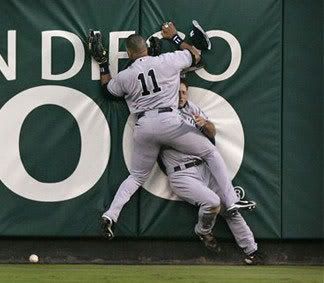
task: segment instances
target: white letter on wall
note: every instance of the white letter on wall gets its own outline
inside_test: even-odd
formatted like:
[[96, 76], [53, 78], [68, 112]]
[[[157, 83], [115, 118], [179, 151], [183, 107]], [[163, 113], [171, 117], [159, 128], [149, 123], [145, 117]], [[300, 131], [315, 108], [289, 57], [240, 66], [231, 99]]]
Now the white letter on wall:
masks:
[[128, 58], [128, 56], [127, 52], [120, 52], [119, 49], [119, 39], [122, 38], [126, 38], [131, 35], [135, 33], [135, 31], [123, 31], [121, 32], [111, 32], [110, 35], [109, 53], [110, 71], [112, 76], [115, 76], [118, 72], [118, 60], [122, 58]]
[[[9, 100], [0, 110], [0, 179], [6, 187], [15, 193], [25, 198], [42, 202], [52, 202], [68, 200], [77, 197], [91, 189], [97, 182], [104, 172], [108, 163], [110, 152], [110, 133], [109, 126], [105, 117], [101, 110], [95, 102], [83, 93], [74, 89], [61, 86], [45, 85], [27, 89], [21, 92]], [[19, 141], [21, 128], [25, 119], [31, 111], [40, 106], [49, 104], [61, 106], [72, 114], [78, 124], [81, 138], [81, 150], [78, 164], [72, 174], [64, 180], [53, 183], [47, 183], [38, 181], [27, 172], [20, 157]]]
[[3, 59], [1, 55], [0, 56], [0, 71], [4, 76], [7, 80], [15, 80], [16, 78], [16, 30], [9, 30], [7, 34], [8, 34], [7, 53], [7, 59], [8, 63], [7, 65], [4, 59]]
[[207, 32], [208, 38], [217, 37], [223, 38], [229, 45], [231, 50], [231, 61], [229, 66], [225, 72], [219, 75], [214, 75], [209, 73], [204, 69], [200, 69], [196, 71], [197, 75], [204, 79], [208, 81], [222, 81], [229, 78], [230, 77], [236, 72], [240, 64], [241, 58], [241, 48], [239, 43], [237, 39], [231, 34], [227, 32], [220, 30], [212, 30]]
[[[84, 48], [82, 42], [78, 36], [73, 33], [65, 31], [59, 30], [55, 30], [51, 31], [46, 31], [42, 32], [42, 79], [53, 80], [65, 80], [70, 78], [77, 74], [83, 66], [85, 55]], [[75, 55], [74, 59], [73, 64], [70, 69], [63, 73], [59, 74], [52, 74], [52, 37], [61, 37], [66, 39], [72, 43], [74, 50]]]

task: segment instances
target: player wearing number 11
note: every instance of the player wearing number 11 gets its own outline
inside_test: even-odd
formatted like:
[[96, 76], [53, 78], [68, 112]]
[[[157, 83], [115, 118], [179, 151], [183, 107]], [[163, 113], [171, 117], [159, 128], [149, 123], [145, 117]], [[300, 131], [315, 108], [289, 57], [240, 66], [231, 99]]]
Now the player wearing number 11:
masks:
[[[232, 186], [230, 180], [220, 175], [222, 171], [219, 154], [215, 147], [207, 140], [199, 130], [189, 126], [184, 122], [178, 111], [178, 94], [180, 83], [180, 72], [184, 69], [198, 64], [201, 59], [199, 50], [183, 41], [178, 35], [175, 26], [171, 23], [162, 25], [162, 37], [171, 40], [183, 50], [163, 54], [154, 57], [149, 55], [145, 40], [139, 35], [131, 35], [126, 40], [126, 48], [129, 58], [134, 61], [128, 68], [118, 73], [116, 77], [111, 78], [107, 59], [107, 52], [101, 44], [101, 37], [90, 33], [89, 42], [89, 48], [93, 57], [100, 63], [101, 83], [109, 93], [115, 96], [124, 97], [128, 105], [130, 112], [138, 115], [134, 130], [133, 138], [134, 146], [129, 177], [121, 184], [110, 207], [103, 215], [104, 230], [107, 237], [113, 237], [111, 228], [112, 224], [117, 221], [121, 209], [140, 186], [147, 180], [157, 158], [162, 145], [171, 147], [182, 152], [198, 156], [206, 161], [212, 174], [222, 187]], [[195, 35], [209, 42], [206, 49], [210, 49], [209, 39], [199, 25], [195, 25]]]

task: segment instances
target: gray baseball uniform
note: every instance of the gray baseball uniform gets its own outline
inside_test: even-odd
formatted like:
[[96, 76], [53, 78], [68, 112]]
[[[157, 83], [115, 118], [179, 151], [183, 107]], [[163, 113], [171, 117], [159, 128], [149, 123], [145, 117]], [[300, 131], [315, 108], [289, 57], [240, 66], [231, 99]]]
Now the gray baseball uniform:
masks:
[[[247, 254], [249, 254], [257, 250], [257, 246], [252, 232], [239, 212], [232, 216], [224, 213], [225, 209], [238, 200], [237, 196], [232, 185], [228, 179], [224, 161], [220, 155], [218, 161], [220, 165], [219, 175], [217, 180], [212, 176], [208, 167], [205, 163], [187, 168], [186, 169], [185, 164], [189, 164], [195, 160], [201, 160], [196, 156], [190, 156], [171, 149], [163, 149], [160, 154], [167, 171], [171, 187], [174, 193], [184, 200], [194, 205], [199, 205], [198, 222], [195, 227], [196, 234], [209, 234], [214, 226], [217, 214], [210, 212], [216, 207], [222, 204], [222, 208], [221, 212], [234, 236], [236, 241], [240, 248]], [[207, 119], [207, 117], [198, 107], [189, 101], [181, 110], [181, 112], [188, 124], [195, 125], [192, 115], [197, 114]], [[177, 167], [177, 171], [173, 170]]]
[[[215, 146], [216, 160], [218, 167], [215, 180], [219, 189], [219, 196], [221, 199], [223, 205], [227, 208], [239, 200], [236, 196], [234, 200], [229, 193], [230, 191], [234, 191], [231, 181], [228, 175], [226, 165], [222, 157]], [[193, 160], [202, 160], [198, 156], [186, 154], [173, 149], [168, 149], [166, 150], [162, 150], [160, 154], [169, 176], [172, 176], [173, 168], [179, 166], [185, 169], [184, 164], [185, 164]], [[189, 126], [196, 128], [195, 122], [193, 118], [193, 114], [201, 116], [207, 120], [209, 119], [204, 112], [200, 108], [190, 101], [188, 101], [184, 107], [180, 111], [182, 117], [186, 124]], [[204, 139], [209, 142], [207, 138]]]
[[192, 56], [188, 50], [166, 53], [155, 57], [147, 56], [139, 58], [129, 67], [125, 70], [120, 72], [116, 77], [109, 81], [107, 87], [109, 92], [117, 96], [124, 96], [131, 112], [138, 114], [138, 119], [136, 123], [133, 136], [134, 144], [134, 148], [131, 162], [130, 175], [120, 186], [109, 209], [103, 214], [116, 222], [122, 208], [139, 187], [145, 183], [157, 159], [161, 146], [166, 145], [189, 154], [192, 154], [200, 157], [206, 161], [213, 175], [217, 180], [220, 163], [218, 162], [219, 154], [215, 147], [207, 140], [199, 130], [186, 124], [180, 115], [177, 109], [178, 105], [178, 94], [180, 82], [179, 78], [181, 70], [191, 65], [192, 61]]

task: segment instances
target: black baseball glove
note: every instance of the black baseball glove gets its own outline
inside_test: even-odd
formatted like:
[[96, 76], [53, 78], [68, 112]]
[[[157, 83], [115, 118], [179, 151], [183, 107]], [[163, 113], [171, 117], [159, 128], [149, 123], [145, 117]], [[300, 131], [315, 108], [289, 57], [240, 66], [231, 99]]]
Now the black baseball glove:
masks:
[[91, 56], [100, 64], [104, 63], [108, 61], [108, 50], [104, 48], [102, 41], [102, 36], [100, 32], [96, 32], [96, 33], [92, 30], [89, 31], [88, 42], [88, 46]]

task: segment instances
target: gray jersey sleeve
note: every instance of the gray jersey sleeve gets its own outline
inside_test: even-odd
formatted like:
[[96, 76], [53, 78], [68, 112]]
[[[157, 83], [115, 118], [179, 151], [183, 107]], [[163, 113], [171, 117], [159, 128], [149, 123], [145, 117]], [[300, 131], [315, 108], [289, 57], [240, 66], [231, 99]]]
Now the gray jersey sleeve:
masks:
[[180, 113], [182, 116], [184, 121], [188, 124], [194, 127], [196, 127], [195, 121], [194, 119], [194, 115], [202, 116], [205, 120], [208, 120], [208, 118], [206, 114], [196, 105], [190, 101], [188, 101], [186, 105], [181, 110], [180, 108]]
[[196, 105], [193, 102], [189, 101], [188, 101], [187, 105], [183, 110], [182, 112], [187, 115], [196, 115], [201, 116], [206, 120], [208, 120], [208, 116]]
[[170, 67], [177, 69], [175, 70], [180, 71], [183, 69], [190, 67], [192, 64], [192, 56], [189, 50], [184, 50], [182, 51], [178, 51], [167, 53], [161, 55], [159, 56], [164, 57], [164, 61], [165, 61], [167, 65], [172, 66]]
[[118, 73], [116, 77], [112, 78], [108, 83], [107, 86], [107, 90], [112, 94], [119, 97], [123, 96], [125, 93], [123, 86], [121, 76], [122, 78], [122, 73]]

